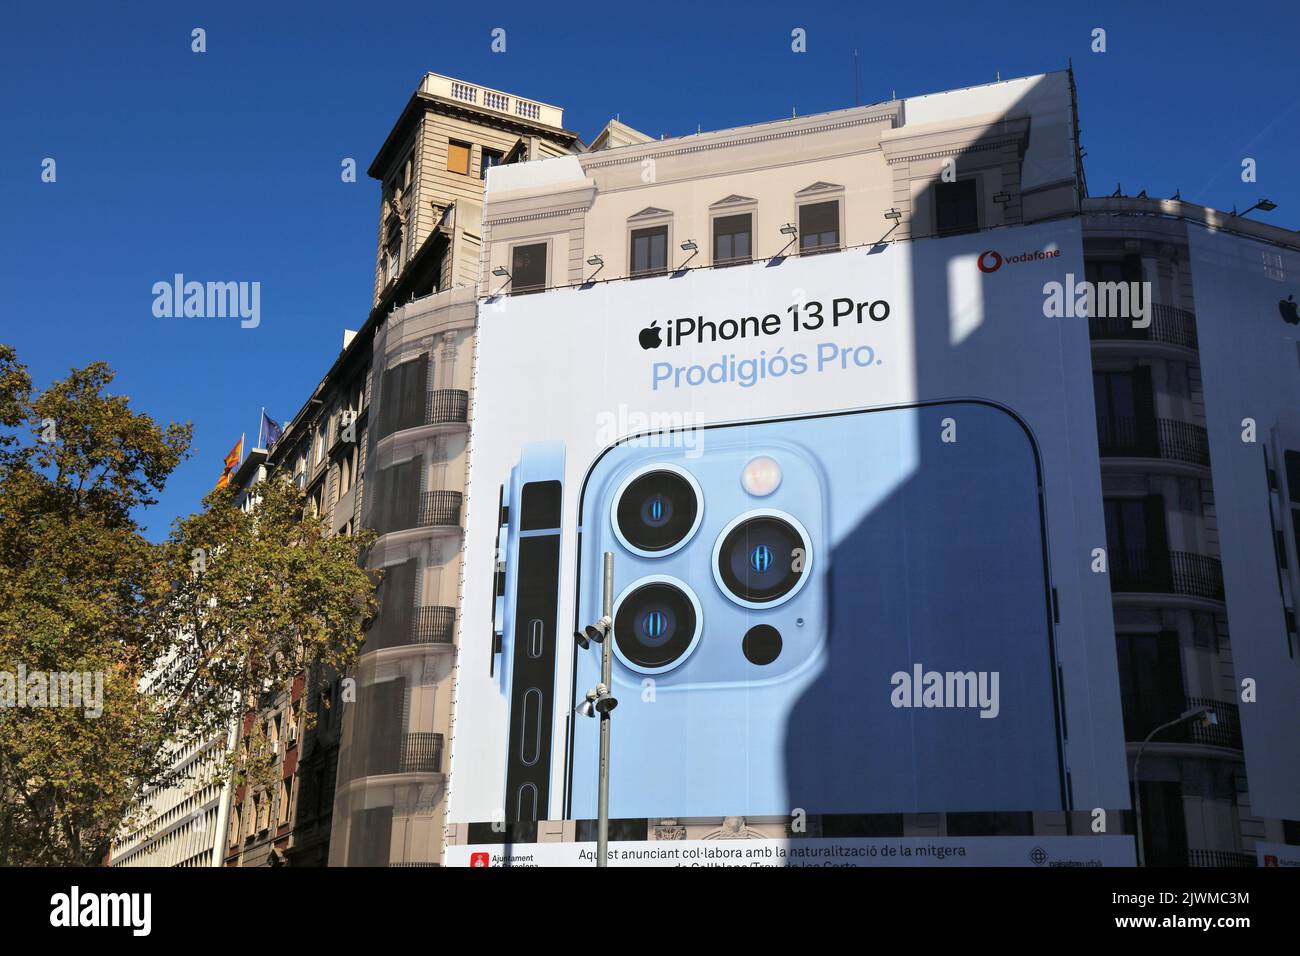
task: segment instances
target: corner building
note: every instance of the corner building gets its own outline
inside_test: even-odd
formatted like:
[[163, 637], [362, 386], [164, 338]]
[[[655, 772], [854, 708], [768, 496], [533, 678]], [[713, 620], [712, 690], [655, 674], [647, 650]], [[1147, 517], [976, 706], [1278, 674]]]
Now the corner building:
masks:
[[[1068, 559], [1080, 593], [1099, 612], [1086, 626], [1090, 657], [1077, 659], [1058, 702], [1066, 761], [1130, 794], [1105, 805], [1110, 833], [1135, 833], [1132, 797], [1141, 800], [1144, 863], [1177, 866], [1271, 865], [1300, 853], [1300, 761], [1294, 731], [1300, 720], [1300, 676], [1295, 655], [1300, 481], [1300, 431], [1296, 431], [1295, 314], [1285, 306], [1300, 280], [1300, 234], [1181, 201], [1089, 197], [1081, 157], [1073, 76], [1059, 73], [781, 121], [613, 148], [495, 170], [489, 182], [479, 278], [481, 324], [499, 302], [523, 295], [558, 296], [604, 283], [668, 282], [701, 270], [776, 267], [790, 257], [835, 256], [908, 244], [931, 264], [908, 278], [914, 290], [942, 286], [958, 304], [975, 276], [1039, 269], [1031, 283], [1124, 283], [1134, 295], [1123, 314], [1052, 316], [1044, 302], [1042, 322], [1087, 323], [1088, 378], [1056, 383], [1090, 415], [1070, 427], [1096, 433], [1097, 496], [1077, 506], [1105, 519]], [[803, 834], [837, 838], [1066, 836], [1091, 833], [1094, 804], [1067, 796], [1062, 810], [833, 814], [811, 820]], [[592, 821], [567, 818], [557, 800], [548, 811], [493, 826], [486, 809], [498, 784], [488, 782], [476, 810], [456, 811], [447, 829], [449, 846], [529, 845], [594, 840]], [[632, 841], [793, 836], [789, 819], [742, 816], [649, 816], [615, 820], [612, 839]], [[479, 791], [460, 778], [498, 775], [496, 751], [483, 751], [465, 724], [482, 720], [461, 689], [456, 716], [456, 791]], [[1069, 222], [1083, 238], [1064, 255], [1080, 275], [1019, 255], [1034, 248], [1029, 226]], [[973, 331], [955, 304], [948, 315], [917, 316], [916, 376], [926, 378], [924, 341], [939, 329], [954, 344]], [[1035, 357], [1007, 351], [1000, 375], [1016, 378]], [[925, 245], [970, 237], [951, 257]], [[498, 507], [476, 477], [474, 508]], [[1277, 368], [1246, 389], [1256, 359]], [[1255, 302], [1249, 317], [1225, 306], [1234, 296]], [[575, 718], [560, 699], [552, 716], [562, 728]], [[701, 300], [699, 310], [734, 315], [728, 304]], [[564, 789], [565, 760], [557, 758], [552, 791]], [[462, 650], [485, 638], [461, 625]], [[1211, 371], [1206, 369], [1205, 342], [1220, 343]], [[467, 582], [461, 612], [481, 594]], [[1064, 789], [1086, 793], [1087, 784], [1070, 778]], [[1249, 441], [1242, 438], [1246, 417], [1258, 426]], [[1104, 550], [1106, 566], [1092, 567], [1094, 549]], [[612, 723], [618, 761], [619, 712]], [[502, 384], [479, 379], [479, 392]]]

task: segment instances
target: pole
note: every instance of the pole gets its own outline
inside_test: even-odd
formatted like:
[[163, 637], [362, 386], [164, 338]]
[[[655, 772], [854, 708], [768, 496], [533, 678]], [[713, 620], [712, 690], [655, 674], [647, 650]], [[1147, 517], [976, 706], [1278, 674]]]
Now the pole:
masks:
[[1133, 777], [1135, 801], [1136, 837], [1136, 859], [1138, 868], [1145, 866], [1141, 807], [1140, 763], [1144, 749], [1158, 733], [1194, 717], [1200, 716], [1201, 711], [1188, 711], [1176, 718], [1158, 726], [1152, 730], [1140, 744], [1135, 757]]
[[[607, 866], [609, 813], [610, 712], [606, 710], [600, 713], [600, 727], [597, 867]], [[613, 552], [605, 552], [603, 558], [603, 593], [602, 616], [612, 619], [613, 599]], [[601, 682], [608, 690], [612, 681], [612, 645], [614, 638], [612, 623], [602, 643]]]

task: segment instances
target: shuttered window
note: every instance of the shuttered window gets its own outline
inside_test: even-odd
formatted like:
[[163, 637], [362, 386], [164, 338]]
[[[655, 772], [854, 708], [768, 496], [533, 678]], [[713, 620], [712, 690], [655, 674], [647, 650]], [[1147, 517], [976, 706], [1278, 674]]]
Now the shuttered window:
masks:
[[380, 590], [380, 609], [378, 617], [368, 633], [366, 646], [368, 650], [411, 644], [415, 579], [417, 567], [417, 559], [411, 559], [403, 563], [386, 567]]
[[447, 162], [447, 171], [465, 175], [469, 174], [470, 153], [471, 147], [467, 144], [450, 141], [448, 145]]
[[425, 424], [428, 384], [429, 353], [425, 352], [416, 358], [388, 369], [383, 376], [381, 390], [382, 407], [380, 412], [379, 435], [380, 440], [394, 432]]
[[372, 506], [375, 510], [375, 529], [381, 534], [417, 527], [419, 511], [420, 479], [422, 469], [422, 457], [418, 457], [379, 471], [375, 501]]

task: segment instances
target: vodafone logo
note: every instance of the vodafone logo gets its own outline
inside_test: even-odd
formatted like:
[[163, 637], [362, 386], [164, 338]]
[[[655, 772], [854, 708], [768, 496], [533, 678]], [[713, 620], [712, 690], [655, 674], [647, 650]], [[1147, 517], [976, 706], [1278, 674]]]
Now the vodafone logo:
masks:
[[983, 273], [988, 274], [998, 271], [1004, 263], [1009, 265], [1014, 264], [1049, 261], [1060, 256], [1062, 250], [1053, 248], [1042, 250], [1028, 251], [1005, 257], [995, 250], [988, 250], [980, 254], [977, 261], [978, 268]]

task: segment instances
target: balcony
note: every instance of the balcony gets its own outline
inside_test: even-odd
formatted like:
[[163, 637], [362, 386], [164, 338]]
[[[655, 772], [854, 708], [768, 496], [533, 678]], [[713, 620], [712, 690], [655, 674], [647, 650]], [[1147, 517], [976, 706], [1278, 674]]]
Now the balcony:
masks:
[[458, 424], [467, 424], [468, 392], [460, 389], [434, 389], [427, 393], [426, 410], [426, 424], [435, 425]]
[[1145, 420], [1132, 417], [1106, 416], [1098, 419], [1100, 455], [1104, 458], [1150, 458], [1207, 467], [1210, 463], [1207, 432], [1205, 428], [1173, 419], [1159, 418]]
[[424, 493], [421, 497], [418, 519], [418, 527], [458, 527], [461, 519], [462, 492], [438, 490]]
[[1150, 324], [1145, 328], [1134, 328], [1132, 319], [1128, 317], [1089, 317], [1090, 338], [1094, 341], [1136, 341], [1169, 345], [1195, 350], [1198, 346], [1195, 317], [1190, 311], [1166, 305], [1156, 304], [1152, 306]]
[[431, 733], [408, 733], [402, 735], [402, 746], [399, 764], [399, 773], [441, 773], [444, 739], [443, 734]]
[[455, 608], [443, 606], [421, 606], [413, 608], [413, 616], [398, 612], [391, 621], [385, 616], [381, 616], [373, 627], [368, 630], [364, 649], [366, 653], [389, 648], [428, 645], [444, 646], [449, 648], [453, 645], [455, 618]]
[[[1162, 731], [1152, 740], [1153, 744], [1181, 743], [1241, 750], [1243, 745], [1237, 704], [1205, 698], [1162, 695], [1152, 700], [1149, 695], [1139, 702], [1126, 700], [1124, 710], [1124, 723], [1127, 740], [1134, 743], [1144, 740], [1151, 731], [1191, 709], [1208, 708], [1214, 716], [1215, 724], [1207, 726], [1200, 720], [1182, 722]], [[1136, 708], [1141, 708], [1142, 713], [1133, 713]]]
[[1130, 550], [1111, 552], [1111, 584], [1113, 592], [1162, 593], [1181, 595], [1222, 602], [1225, 598], [1221, 562], [1215, 558], [1182, 551]]
[[422, 606], [417, 609], [412, 643], [419, 645], [452, 645], [454, 636], [455, 609], [447, 606]]
[[1237, 851], [1228, 851], [1197, 849], [1190, 849], [1188, 853], [1188, 863], [1189, 867], [1228, 868], [1243, 868], [1256, 867], [1257, 863], [1255, 857], [1248, 853]]
[[531, 100], [524, 99], [501, 91], [469, 83], [430, 72], [424, 77], [419, 92], [470, 106], [488, 112], [497, 113], [559, 129], [563, 129], [563, 112], [561, 108]]
[[1234, 703], [1222, 702], [1210, 699], [1195, 697], [1188, 697], [1185, 709], [1207, 707], [1214, 716], [1215, 724], [1206, 727], [1202, 721], [1186, 722], [1180, 726], [1187, 742], [1239, 750], [1243, 748], [1238, 706]]

